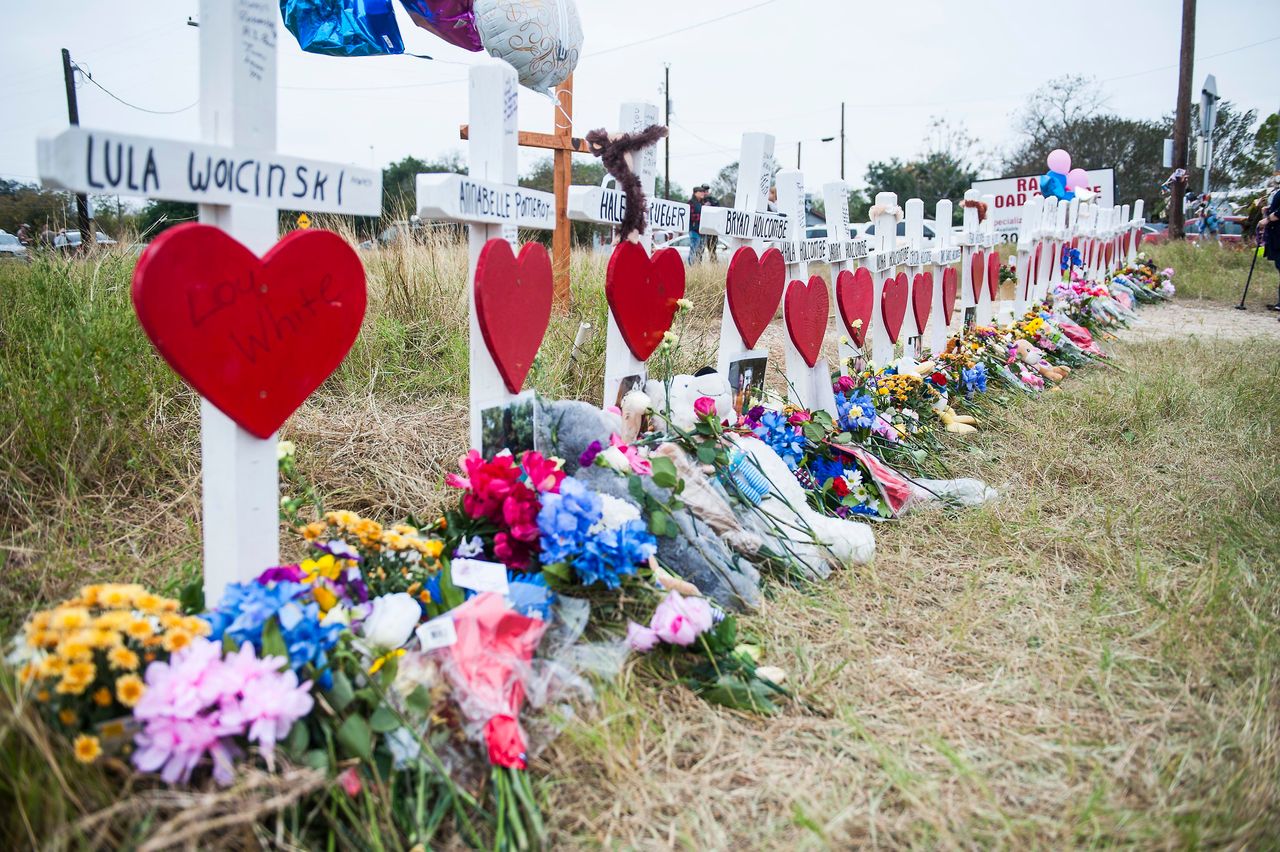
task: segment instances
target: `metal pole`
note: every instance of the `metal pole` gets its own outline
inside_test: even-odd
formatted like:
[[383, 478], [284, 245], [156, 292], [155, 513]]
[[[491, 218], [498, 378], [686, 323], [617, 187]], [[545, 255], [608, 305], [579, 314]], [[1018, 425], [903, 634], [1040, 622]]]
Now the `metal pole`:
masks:
[[797, 152], [796, 169], [799, 170], [801, 169], [801, 157], [802, 141], [797, 141]]
[[[1183, 0], [1179, 79], [1174, 128], [1174, 169], [1183, 169], [1187, 167], [1191, 78], [1193, 68], [1196, 0]], [[1185, 182], [1175, 181], [1172, 186], [1169, 207], [1169, 234], [1171, 239], [1182, 239], [1184, 235], [1184, 206]]]
[[[69, 120], [71, 126], [79, 126], [78, 104], [75, 87], [73, 66], [68, 48], [61, 51]], [[96, 244], [92, 233], [87, 196], [83, 194], [75, 194], [76, 201], [78, 228], [81, 235], [81, 250], [86, 250]]]

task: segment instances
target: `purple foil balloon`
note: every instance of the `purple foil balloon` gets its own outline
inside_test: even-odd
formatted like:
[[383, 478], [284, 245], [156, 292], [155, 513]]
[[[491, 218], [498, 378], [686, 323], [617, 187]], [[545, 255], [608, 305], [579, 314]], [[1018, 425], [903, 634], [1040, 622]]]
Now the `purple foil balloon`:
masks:
[[448, 42], [469, 51], [476, 52], [484, 50], [476, 25], [473, 10], [473, 0], [401, 0], [402, 4], [416, 25], [433, 33]]

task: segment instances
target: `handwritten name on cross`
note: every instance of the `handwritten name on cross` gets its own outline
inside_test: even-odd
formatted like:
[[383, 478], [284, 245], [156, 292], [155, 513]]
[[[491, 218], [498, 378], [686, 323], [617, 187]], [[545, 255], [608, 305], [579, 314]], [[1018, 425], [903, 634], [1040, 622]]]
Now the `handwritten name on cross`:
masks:
[[991, 292], [994, 288], [998, 294], [998, 274], [995, 282], [990, 281], [991, 269], [989, 258], [997, 250], [998, 236], [994, 230], [995, 206], [993, 195], [983, 195], [981, 200], [986, 206], [987, 216], [979, 226], [979, 237], [980, 245], [988, 262], [986, 273], [986, 285], [983, 289], [982, 299], [977, 306], [977, 320], [980, 324], [989, 325], [993, 320], [995, 309], [995, 297], [991, 296]]
[[[848, 208], [848, 185], [843, 181], [833, 181], [823, 185], [823, 196], [827, 219], [827, 252], [826, 259], [830, 269], [832, 290], [835, 294], [840, 273], [857, 269], [869, 255], [870, 242], [867, 237], [851, 238]], [[841, 321], [836, 321], [836, 327], [839, 335], [838, 356], [841, 372], [846, 372], [845, 364], [860, 358], [865, 359], [865, 355], [844, 332]], [[839, 309], [837, 304], [835, 310], [838, 317]]]
[[873, 274], [874, 293], [873, 300], [873, 320], [870, 338], [872, 343], [872, 359], [877, 368], [886, 366], [894, 359], [894, 345], [885, 322], [883, 299], [885, 282], [896, 275], [900, 266], [906, 263], [910, 249], [897, 246], [897, 194], [890, 192], [879, 192], [875, 198], [875, 206], [881, 210], [873, 223], [875, 231], [874, 244], [869, 253], [869, 261]]
[[[276, 243], [278, 208], [373, 216], [381, 214], [381, 174], [366, 168], [276, 155], [277, 4], [269, 0], [200, 0], [200, 102], [201, 144], [76, 127], [38, 142], [39, 173], [44, 185], [85, 193], [99, 192], [198, 203], [200, 222], [219, 227], [260, 257]], [[279, 507], [276, 435], [262, 440], [244, 430], [205, 399], [201, 401], [201, 426], [204, 593], [209, 604], [216, 603], [229, 583], [247, 581], [279, 562]]]
[[518, 227], [551, 230], [555, 227], [555, 200], [552, 194], [518, 186], [517, 137], [518, 86], [515, 70], [503, 61], [495, 59], [478, 62], [469, 71], [469, 115], [468, 174], [420, 174], [415, 181], [419, 216], [424, 219], [460, 221], [468, 223], [469, 261], [467, 284], [469, 308], [470, 436], [471, 447], [481, 447], [482, 410], [508, 404], [516, 398], [507, 389], [479, 328], [474, 282], [480, 253], [489, 239], [504, 238], [516, 249]]
[[[742, 135], [739, 165], [733, 208], [706, 206], [702, 208], [700, 231], [705, 235], [715, 235], [724, 240], [731, 252], [743, 246], [750, 246], [760, 255], [770, 243], [786, 238], [786, 218], [780, 214], [766, 211], [772, 178], [766, 166], [773, 154], [775, 139], [771, 134], [749, 132]], [[767, 350], [748, 348], [731, 316], [726, 290], [722, 310], [722, 321], [717, 358], [717, 371], [728, 378], [732, 362], [748, 359], [767, 359]]]
[[934, 357], [941, 353], [945, 345], [950, 318], [945, 311], [947, 307], [944, 296], [944, 279], [946, 271], [961, 260], [963, 250], [955, 244], [951, 225], [953, 214], [953, 203], [948, 199], [942, 199], [937, 202], [935, 209], [935, 244], [932, 258], [935, 269], [935, 280], [928, 332], [928, 350]]
[[913, 198], [907, 201], [905, 207], [905, 233], [908, 251], [906, 263], [908, 275], [908, 292], [907, 309], [903, 323], [902, 334], [906, 341], [905, 351], [916, 359], [922, 355], [924, 329], [919, 326], [914, 311], [917, 286], [930, 288], [929, 298], [932, 303], [932, 287], [940, 287], [940, 280], [916, 277], [926, 275], [931, 272], [932, 252], [924, 246], [924, 204], [921, 199]]
[[[827, 297], [820, 316], [805, 315], [805, 323], [822, 328], [823, 342], [830, 329], [831, 306], [835, 303], [825, 281], [819, 276], [811, 281], [808, 269], [809, 262], [824, 260], [826, 255], [826, 239], [805, 240], [806, 204], [803, 173], [797, 170], [781, 170], [776, 177], [778, 210], [787, 218], [787, 233], [790, 238], [781, 244], [786, 265], [786, 286], [783, 299], [784, 324], [789, 329], [785, 341], [785, 359], [790, 401], [809, 410], [825, 410], [835, 416], [836, 410], [829, 368], [824, 354], [825, 344], [820, 350], [812, 367], [804, 360], [789, 331], [793, 323], [801, 318], [788, 315], [797, 303], [788, 297], [793, 286], [824, 287]], [[815, 310], [810, 304], [803, 310]]]

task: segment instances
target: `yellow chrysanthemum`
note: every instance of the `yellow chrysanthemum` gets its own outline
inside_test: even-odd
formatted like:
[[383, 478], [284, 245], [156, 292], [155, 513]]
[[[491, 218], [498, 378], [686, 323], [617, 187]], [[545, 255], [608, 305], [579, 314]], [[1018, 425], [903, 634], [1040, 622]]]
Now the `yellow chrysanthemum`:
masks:
[[147, 614], [154, 615], [158, 615], [161, 611], [163, 600], [160, 596], [145, 591], [133, 598], [133, 606], [137, 609]]
[[403, 523], [398, 523], [392, 527], [393, 531], [402, 535], [411, 536], [418, 534], [418, 529], [410, 525]]
[[94, 703], [101, 707], [108, 707], [112, 702], [112, 695], [110, 690], [105, 687], [101, 687], [93, 693], [92, 699]]
[[93, 625], [94, 629], [105, 630], [122, 631], [136, 619], [129, 611], [113, 610], [103, 613], [94, 619]]
[[443, 551], [444, 543], [437, 539], [425, 541], [422, 552], [426, 555], [432, 558], [439, 558]]
[[19, 680], [24, 685], [31, 683], [39, 675], [40, 669], [40, 665], [34, 661], [29, 661], [23, 665], [19, 671]]
[[173, 653], [189, 645], [192, 640], [192, 634], [184, 630], [179, 629], [175, 629], [166, 633], [163, 639], [163, 646], [167, 652]]
[[212, 632], [212, 628], [209, 622], [198, 616], [186, 616], [182, 620], [180, 625], [181, 629], [198, 636], [207, 636]]
[[325, 521], [332, 525], [343, 528], [347, 528], [352, 526], [361, 520], [355, 513], [345, 510], [338, 510], [325, 513]]
[[100, 742], [97, 737], [83, 733], [74, 740], [74, 751], [77, 761], [86, 764], [93, 763], [100, 755], [102, 751]]
[[80, 591], [80, 598], [86, 606], [94, 606], [98, 604], [103, 586], [98, 584], [83, 586]]
[[163, 613], [159, 619], [161, 627], [165, 629], [170, 629], [181, 628], [184, 622], [184, 617], [177, 613]]
[[30, 644], [34, 647], [46, 649], [55, 648], [61, 639], [61, 635], [59, 631], [51, 630], [47, 630], [37, 634], [30, 640]]
[[38, 702], [44, 703], [49, 701], [51, 696], [47, 689], [40, 689], [35, 693], [35, 697]]
[[108, 662], [112, 669], [131, 671], [137, 670], [139, 663], [139, 659], [137, 654], [133, 651], [127, 648], [121, 647], [117, 647], [110, 650], [107, 656]]
[[92, 620], [88, 609], [80, 606], [61, 607], [53, 611], [52, 620], [52, 628], [60, 630], [75, 630], [87, 626]]
[[104, 588], [99, 597], [99, 602], [101, 606], [111, 609], [121, 609], [132, 604], [132, 596], [126, 587], [119, 585], [111, 585]]
[[58, 712], [58, 718], [61, 723], [68, 727], [74, 726], [78, 720], [78, 716], [74, 710], [68, 708], [64, 708]]
[[48, 678], [60, 675], [65, 671], [67, 664], [65, 660], [55, 655], [51, 655], [44, 658], [39, 665], [39, 674], [41, 678]]
[[299, 528], [300, 533], [303, 537], [305, 541], [312, 542], [319, 540], [327, 531], [327, 525], [321, 522], [313, 522]]
[[28, 623], [28, 629], [32, 632], [43, 631], [48, 629], [51, 625], [52, 614], [48, 611], [42, 611], [33, 614]]
[[125, 633], [131, 638], [138, 640], [144, 640], [152, 636], [154, 632], [154, 628], [150, 620], [145, 618], [133, 618], [125, 628]]
[[92, 633], [86, 634], [77, 633], [66, 637], [57, 645], [56, 654], [69, 662], [83, 662], [92, 659], [93, 653], [93, 646], [91, 640]]
[[90, 632], [89, 639], [91, 646], [97, 649], [107, 649], [118, 646], [123, 642], [122, 638], [118, 632], [111, 630], [107, 630], [95, 629]]
[[146, 686], [137, 675], [129, 674], [121, 677], [116, 681], [115, 688], [116, 697], [123, 706], [133, 708], [146, 692]]

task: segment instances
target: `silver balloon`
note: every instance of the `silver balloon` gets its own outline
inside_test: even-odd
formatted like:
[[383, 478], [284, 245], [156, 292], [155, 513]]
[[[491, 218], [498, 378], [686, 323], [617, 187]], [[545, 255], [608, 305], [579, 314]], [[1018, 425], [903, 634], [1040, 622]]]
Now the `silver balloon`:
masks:
[[580, 20], [573, 0], [475, 0], [474, 9], [476, 25], [485, 49], [488, 53], [509, 63], [515, 68], [520, 83], [528, 88], [554, 96], [554, 88], [563, 83], [574, 70], [580, 57], [583, 38]]

